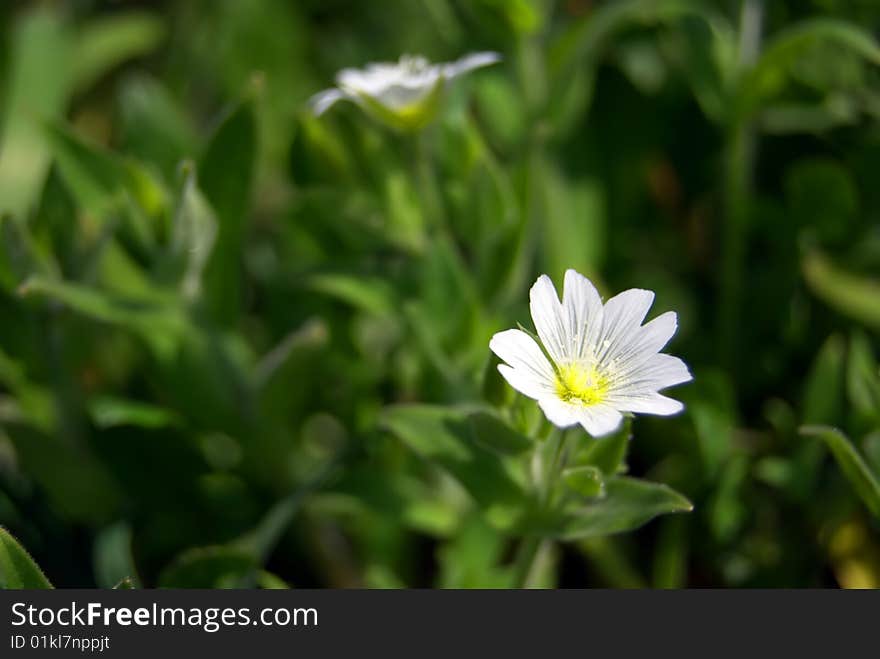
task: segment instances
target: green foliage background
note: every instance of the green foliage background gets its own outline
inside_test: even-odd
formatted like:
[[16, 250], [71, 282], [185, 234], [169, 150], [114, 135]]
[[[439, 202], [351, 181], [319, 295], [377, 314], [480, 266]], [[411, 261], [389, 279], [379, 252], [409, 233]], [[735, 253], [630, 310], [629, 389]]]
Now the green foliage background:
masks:
[[[498, 587], [521, 583], [521, 539], [537, 532], [556, 540], [537, 554], [532, 586], [880, 586], [880, 372], [877, 361], [880, 291], [880, 5], [870, 0], [559, 0], [91, 2], [3, 2], [0, 73], [0, 519], [56, 586], [236, 586]], [[599, 444], [572, 430], [584, 466], [566, 474], [566, 486], [592, 501], [587, 515], [564, 523], [533, 516], [512, 458], [535, 446], [536, 409], [497, 379], [487, 344], [493, 332], [528, 322], [527, 289], [541, 272], [558, 283], [569, 266], [593, 278], [606, 297], [631, 286], [656, 290], [655, 312], [677, 310], [681, 328], [670, 349], [691, 365], [696, 381], [674, 391], [688, 409], [675, 419], [636, 418], [631, 432]], [[342, 68], [416, 52], [442, 62], [475, 50], [498, 50], [504, 63], [463, 77], [449, 92], [439, 119], [419, 135], [397, 134], [343, 103], [316, 120], [304, 103]], [[46, 582], [16, 540], [0, 529], [0, 586]]]

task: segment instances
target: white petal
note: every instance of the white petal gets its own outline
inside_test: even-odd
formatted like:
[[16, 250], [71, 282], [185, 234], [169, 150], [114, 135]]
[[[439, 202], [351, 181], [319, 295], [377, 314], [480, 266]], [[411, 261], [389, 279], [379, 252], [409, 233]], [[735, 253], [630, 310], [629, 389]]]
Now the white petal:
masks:
[[521, 368], [517, 369], [505, 364], [498, 364], [498, 370], [505, 379], [515, 390], [528, 397], [536, 400], [546, 396], [553, 395], [553, 387], [547, 380], [536, 376], [532, 371]]
[[568, 357], [572, 359], [586, 358], [593, 349], [602, 325], [603, 311], [601, 299], [598, 292], [589, 279], [572, 269], [565, 272], [563, 299], [562, 303], [563, 313], [567, 323], [565, 333], [569, 343], [566, 347]]
[[499, 367], [499, 371], [512, 386], [523, 394], [533, 398], [552, 394], [555, 378], [553, 369], [538, 345], [530, 336], [521, 330], [511, 329], [495, 334], [490, 341], [489, 347], [502, 361], [506, 362], [507, 368]]
[[656, 390], [690, 381], [693, 379], [686, 364], [680, 358], [662, 353], [653, 356], [645, 365], [645, 378], [650, 380]]
[[538, 403], [545, 415], [550, 422], [558, 427], [565, 428], [578, 424], [581, 420], [580, 407], [565, 402], [554, 396], [549, 396], [538, 399]]
[[558, 363], [567, 360], [569, 339], [567, 331], [567, 320], [564, 316], [562, 307], [552, 282], [547, 275], [541, 275], [530, 290], [530, 309], [534, 325], [543, 344], [552, 359]]
[[638, 329], [632, 336], [630, 341], [623, 344], [617, 345], [616, 351], [605, 355], [606, 363], [613, 363], [614, 370], [628, 372], [639, 367], [660, 351], [669, 341], [677, 329], [677, 315], [673, 312], [667, 312], [657, 317]]
[[374, 97], [376, 101], [389, 108], [397, 110], [416, 105], [421, 102], [433, 91], [433, 87], [428, 85], [415, 86], [411, 87], [400, 83], [389, 86], [377, 93]]
[[603, 327], [598, 339], [596, 348], [600, 362], [624, 351], [628, 343], [632, 341], [654, 299], [654, 292], [641, 289], [630, 289], [610, 298], [603, 308]]
[[395, 74], [396, 65], [385, 63], [375, 63], [369, 65], [364, 69], [346, 68], [339, 71], [335, 78], [338, 85], [351, 91], [371, 95], [379, 92], [396, 79]]
[[637, 369], [625, 375], [616, 375], [612, 385], [612, 395], [626, 395], [635, 396], [653, 393], [661, 389], [690, 381], [692, 377], [685, 363], [679, 358], [659, 352]]
[[649, 393], [651, 394], [629, 396], [625, 395], [616, 396], [609, 398], [608, 402], [619, 410], [637, 413], [643, 413], [666, 416], [675, 414], [680, 412], [684, 409], [684, 405], [679, 401], [669, 398], [658, 393]]
[[665, 346], [675, 333], [677, 329], [677, 314], [671, 311], [661, 314], [643, 326], [639, 332], [638, 342], [645, 351], [659, 352]]
[[502, 58], [500, 54], [495, 52], [478, 52], [469, 54], [454, 62], [444, 65], [443, 70], [444, 76], [450, 79], [463, 74], [477, 68], [484, 67], [499, 62]]
[[308, 102], [315, 116], [320, 116], [330, 107], [338, 101], [347, 98], [346, 94], [336, 88], [332, 88], [317, 93], [310, 98]]
[[611, 433], [615, 431], [619, 428], [623, 418], [621, 412], [609, 405], [603, 404], [599, 404], [580, 408], [578, 420], [586, 431], [591, 435], [595, 437], [603, 436]]

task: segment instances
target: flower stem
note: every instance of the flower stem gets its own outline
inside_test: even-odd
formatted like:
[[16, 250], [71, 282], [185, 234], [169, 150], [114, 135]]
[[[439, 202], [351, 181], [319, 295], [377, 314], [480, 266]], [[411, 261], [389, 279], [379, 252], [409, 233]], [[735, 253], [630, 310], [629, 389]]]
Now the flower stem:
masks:
[[415, 173], [417, 177], [419, 192], [423, 202], [426, 214], [425, 223], [429, 230], [446, 238], [450, 238], [443, 201], [439, 189], [433, 158], [431, 153], [429, 128], [424, 128], [414, 135], [415, 161]]
[[530, 587], [532, 574], [542, 541], [539, 536], [525, 536], [521, 541], [517, 553], [515, 564], [514, 587], [522, 589]]
[[[542, 507], [549, 508], [552, 502], [553, 489], [565, 467], [567, 435], [564, 430], [553, 428], [548, 438], [535, 449], [539, 452], [543, 451], [540, 468], [535, 471], [543, 477], [535, 484], [541, 500]], [[529, 588], [530, 584], [542, 547], [549, 549], [554, 541], [537, 535], [530, 535], [522, 538], [519, 546], [515, 563], [515, 588]], [[545, 464], [543, 459], [550, 456], [549, 464]]]

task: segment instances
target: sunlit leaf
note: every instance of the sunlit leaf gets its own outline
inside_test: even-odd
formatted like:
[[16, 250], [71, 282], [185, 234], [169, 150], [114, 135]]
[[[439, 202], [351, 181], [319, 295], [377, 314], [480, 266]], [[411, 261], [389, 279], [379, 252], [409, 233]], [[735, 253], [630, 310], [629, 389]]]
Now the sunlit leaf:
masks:
[[164, 35], [164, 27], [160, 19], [152, 14], [130, 11], [132, 12], [115, 12], [108, 16], [93, 20], [85, 24], [77, 34], [76, 45], [72, 60], [73, 70], [71, 74], [78, 91], [85, 90], [113, 68], [131, 58], [145, 54], [155, 49]]
[[562, 474], [565, 483], [570, 489], [585, 497], [599, 497], [605, 494], [604, 481], [602, 472], [598, 467], [590, 465], [585, 465], [568, 468]]
[[824, 302], [839, 312], [874, 328], [880, 328], [880, 281], [851, 273], [830, 262], [827, 258], [818, 252], [813, 252], [804, 257], [802, 266], [804, 276], [812, 292]]
[[177, 424], [177, 418], [175, 414], [161, 407], [126, 399], [108, 396], [99, 396], [92, 399], [89, 404], [89, 410], [94, 423], [99, 427], [105, 428], [117, 426], [134, 426], [150, 428], [158, 428]]
[[7, 589], [51, 589], [52, 585], [28, 553], [5, 528], [0, 527], [0, 588]]
[[48, 147], [41, 131], [40, 121], [60, 116], [65, 109], [71, 86], [69, 74], [73, 62], [71, 32], [61, 18], [49, 6], [40, 6], [31, 11], [20, 15], [13, 24], [12, 39], [8, 60], [11, 66], [5, 78], [5, 103], [0, 158], [0, 209], [21, 217], [35, 203], [50, 161]]
[[115, 590], [132, 590], [136, 589], [136, 586], [131, 578], [125, 577], [115, 584], [112, 588]]
[[606, 489], [606, 497], [568, 511], [567, 517], [558, 534], [563, 540], [574, 540], [628, 531], [638, 528], [658, 515], [691, 511], [693, 506], [686, 498], [665, 485], [624, 477], [613, 477], [605, 481]]

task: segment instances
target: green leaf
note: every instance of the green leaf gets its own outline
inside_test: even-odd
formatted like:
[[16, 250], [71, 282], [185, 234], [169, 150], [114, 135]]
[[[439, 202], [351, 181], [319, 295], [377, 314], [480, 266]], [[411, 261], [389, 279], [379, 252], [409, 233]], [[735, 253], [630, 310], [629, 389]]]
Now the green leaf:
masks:
[[802, 435], [820, 438], [826, 445], [834, 457], [845, 476], [864, 503], [875, 516], [880, 517], [880, 483], [847, 437], [837, 429], [827, 426], [805, 426], [800, 429]]
[[402, 248], [417, 254], [422, 252], [426, 244], [424, 211], [420, 204], [421, 201], [409, 179], [400, 169], [388, 173], [385, 179], [385, 200], [388, 211], [385, 233], [392, 242]]
[[199, 189], [194, 168], [191, 164], [187, 163], [183, 168], [183, 181], [173, 221], [171, 250], [174, 263], [179, 274], [180, 287], [184, 298], [191, 301], [199, 297], [202, 291], [204, 270], [211, 256], [218, 232], [218, 222], [214, 212]]
[[857, 332], [851, 337], [846, 377], [848, 397], [852, 405], [859, 414], [872, 421], [880, 418], [880, 369], [874, 356], [869, 339], [862, 332]]
[[515, 522], [528, 502], [524, 487], [524, 474], [516, 468], [515, 464], [472, 440], [472, 429], [467, 412], [445, 407], [422, 405], [399, 405], [385, 409], [384, 425], [407, 446], [429, 462], [441, 467], [457, 479], [486, 512], [488, 517], [496, 526], [507, 527]]
[[719, 76], [725, 79], [730, 75], [735, 54], [736, 34], [723, 15], [707, 7], [707, 3], [691, 0], [628, 0], [604, 4], [573, 23], [553, 45], [548, 54], [552, 90], [549, 98], [564, 98], [575, 71], [588, 71], [585, 84], [588, 88], [583, 103], [590, 103], [596, 68], [601, 61], [604, 49], [609, 49], [617, 35], [629, 29], [643, 29], [647, 26], [674, 25], [685, 19], [697, 20], [705, 23], [711, 32], [714, 43], [711, 50]]
[[216, 244], [206, 269], [204, 280], [208, 305], [216, 320], [231, 325], [238, 317], [241, 304], [241, 262], [256, 162], [257, 139], [256, 124], [252, 98], [246, 98], [226, 116], [217, 128], [199, 162], [200, 187], [217, 216], [218, 228]]
[[151, 404], [110, 396], [96, 396], [89, 401], [89, 414], [98, 428], [107, 428], [119, 426], [134, 426], [146, 428], [158, 428], [171, 426], [178, 423], [177, 415], [171, 411]]
[[171, 300], [166, 302], [161, 300], [127, 299], [109, 295], [97, 290], [74, 284], [42, 277], [31, 277], [20, 287], [19, 293], [26, 297], [40, 295], [61, 302], [73, 310], [94, 320], [120, 326], [136, 333], [162, 357], [167, 357], [172, 353], [178, 341], [189, 329], [186, 318]]
[[510, 570], [502, 567], [506, 545], [504, 535], [491, 527], [481, 517], [473, 514], [465, 519], [455, 535], [442, 545], [438, 551], [438, 557], [440, 572], [438, 588], [503, 588], [512, 586]]
[[290, 585], [285, 581], [276, 575], [265, 570], [260, 570], [257, 574], [257, 586], [262, 589], [283, 590], [290, 589]]
[[257, 565], [255, 557], [247, 551], [224, 546], [214, 546], [187, 550], [179, 556], [161, 572], [159, 579], [159, 587], [166, 588], [231, 588], [240, 587], [253, 579], [256, 575]]
[[812, 292], [824, 302], [839, 312], [873, 328], [880, 329], [880, 281], [859, 276], [846, 271], [833, 264], [823, 255], [818, 252], [813, 252], [804, 257], [802, 268], [805, 280]]
[[296, 119], [296, 128], [291, 146], [290, 160], [292, 177], [299, 186], [312, 186], [330, 183], [337, 185], [352, 178], [352, 156], [349, 149], [337, 131], [330, 130], [323, 119], [314, 117], [310, 111], [298, 115]]
[[135, 589], [138, 585], [132, 543], [132, 529], [128, 522], [120, 521], [102, 529], [95, 538], [93, 545], [93, 561], [95, 577], [98, 586], [104, 588], [111, 587], [115, 589]]
[[733, 429], [737, 426], [736, 413], [735, 392], [728, 374], [714, 370], [707, 370], [699, 376], [701, 387], [689, 393], [687, 404], [689, 415], [693, 422], [705, 479], [710, 482], [715, 480], [729, 456], [733, 443]]
[[61, 519], [93, 525], [102, 525], [119, 515], [122, 504], [122, 493], [107, 464], [100, 461], [95, 454], [84, 450], [71, 441], [66, 429], [60, 430], [42, 431], [33, 426], [4, 419], [3, 430], [12, 442], [18, 464], [33, 482], [37, 484]]
[[497, 408], [502, 408], [506, 406], [511, 394], [511, 388], [498, 370], [498, 366], [502, 363], [500, 359], [495, 354], [490, 352], [483, 371], [482, 385], [481, 390], [483, 398], [490, 404]]
[[32, 11], [21, 14], [11, 27], [12, 43], [4, 59], [9, 65], [4, 81], [5, 97], [3, 129], [0, 138], [0, 209], [11, 212], [18, 217], [24, 215], [35, 203], [50, 163], [49, 150], [40, 126], [40, 121], [61, 116], [65, 110], [70, 92], [69, 69], [73, 62], [71, 36], [67, 27], [51, 7], [43, 5]]
[[609, 436], [598, 438], [592, 438], [587, 442], [586, 447], [579, 452], [575, 459], [576, 465], [591, 465], [596, 467], [607, 476], [613, 476], [625, 468], [625, 459], [631, 437], [631, 418], [626, 418], [620, 430]]
[[652, 588], [679, 589], [685, 587], [686, 581], [688, 558], [688, 534], [686, 534], [688, 518], [683, 516], [674, 516], [661, 520], [655, 546], [652, 570]]
[[174, 180], [177, 167], [182, 160], [193, 157], [197, 152], [198, 138], [190, 120], [169, 91], [160, 81], [143, 75], [134, 75], [122, 81], [119, 96], [122, 130], [122, 145], [124, 152], [158, 167], [168, 182]]
[[46, 132], [61, 175], [81, 208], [99, 217], [115, 204], [119, 202], [119, 197], [126, 185], [125, 171], [120, 160], [112, 153], [95, 144], [88, 143], [61, 123], [52, 122], [46, 125]]
[[543, 196], [543, 211], [541, 216], [543, 257], [543, 269], [555, 280], [561, 280], [567, 268], [573, 268], [582, 273], [596, 272], [601, 265], [604, 256], [605, 236], [605, 202], [601, 186], [593, 179], [569, 180], [549, 162], [545, 162], [538, 170], [544, 179], [539, 183]]
[[54, 428], [57, 410], [51, 393], [49, 389], [33, 382], [28, 377], [24, 365], [13, 359], [0, 348], [0, 385], [15, 395], [17, 405], [27, 422], [41, 430], [49, 432]]
[[862, 446], [868, 463], [873, 473], [880, 474], [880, 429], [868, 434], [862, 441]]
[[77, 36], [75, 51], [72, 61], [72, 77], [78, 91], [84, 91], [90, 87], [108, 72], [128, 59], [146, 54], [155, 49], [164, 35], [164, 26], [159, 18], [148, 13], [131, 11], [123, 13], [118, 12], [106, 17], [90, 21], [82, 28]]
[[77, 215], [76, 202], [59, 174], [57, 166], [50, 169], [41, 194], [33, 220], [28, 223], [35, 238], [57, 260], [60, 271], [67, 273], [75, 273], [80, 271], [78, 257], [78, 222], [74, 221]]
[[529, 438], [513, 429], [493, 413], [486, 411], [476, 411], [468, 417], [473, 440], [485, 447], [502, 455], [520, 455], [534, 448], [535, 443]]
[[627, 477], [614, 477], [606, 480], [606, 496], [594, 502], [569, 510], [558, 534], [561, 540], [573, 540], [624, 532], [634, 530], [659, 515], [680, 512], [690, 512], [693, 508], [692, 504], [684, 497], [667, 486]]
[[570, 489], [583, 496], [592, 498], [596, 497], [600, 497], [605, 494], [604, 481], [602, 472], [598, 467], [590, 465], [585, 465], [568, 468], [564, 470], [562, 475], [565, 483]]
[[800, 22], [778, 33], [766, 46], [759, 60], [744, 80], [740, 91], [741, 107], [747, 112], [752, 111], [783, 89], [785, 85], [789, 67], [802, 58], [810, 50], [823, 45], [849, 50], [875, 65], [880, 65], [880, 47], [869, 32], [850, 22], [826, 18], [819, 18]]
[[11, 291], [29, 276], [33, 274], [39, 274], [49, 276], [57, 274], [57, 267], [43, 251], [33, 237], [26, 224], [8, 215], [0, 216], [0, 285]]
[[842, 400], [845, 346], [842, 337], [832, 334], [824, 343], [815, 360], [806, 381], [803, 406], [803, 417], [808, 424], [833, 423], [839, 418]]
[[126, 221], [125, 227], [141, 245], [153, 245], [157, 229], [148, 223], [148, 218], [159, 216], [167, 207], [167, 195], [163, 187], [148, 170], [135, 161], [121, 157], [99, 145], [90, 142], [80, 137], [60, 122], [48, 122], [44, 128], [55, 158], [57, 169], [81, 210], [89, 214], [93, 220], [103, 226], [111, 215], [120, 214]]
[[41, 570], [27, 552], [7, 530], [0, 525], [0, 589], [51, 589], [52, 586]]
[[393, 291], [389, 286], [386, 280], [374, 277], [357, 276], [340, 273], [320, 273], [309, 277], [306, 283], [307, 287], [324, 294], [341, 300], [368, 313], [383, 316], [391, 315], [397, 307]]
[[714, 488], [706, 507], [706, 516], [708, 520], [710, 529], [716, 541], [723, 543], [729, 543], [743, 527], [747, 519], [748, 511], [743, 499], [743, 492], [750, 476], [749, 456], [743, 453], [734, 453], [729, 457], [717, 478]]

